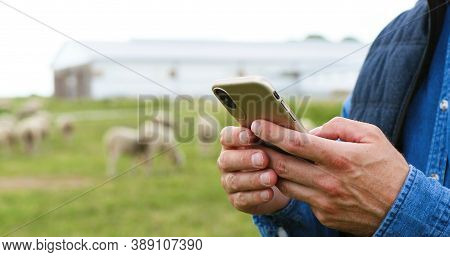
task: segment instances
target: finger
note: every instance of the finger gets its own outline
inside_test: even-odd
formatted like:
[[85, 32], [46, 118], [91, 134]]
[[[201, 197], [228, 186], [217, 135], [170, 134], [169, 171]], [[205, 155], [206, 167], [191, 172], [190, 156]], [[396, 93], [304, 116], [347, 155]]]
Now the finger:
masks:
[[317, 127], [309, 131], [309, 134], [317, 136], [318, 132], [319, 133], [322, 128], [322, 126], [318, 126], [320, 127]]
[[326, 163], [330, 156], [336, 156], [339, 152], [341, 146], [338, 146], [339, 143], [333, 140], [326, 139], [305, 133], [303, 133], [285, 128], [265, 120], [257, 120], [252, 123], [251, 128], [252, 132], [258, 137], [265, 141], [270, 143], [293, 155], [313, 161]]
[[236, 148], [250, 145], [257, 140], [256, 136], [252, 133], [250, 129], [242, 127], [237, 127], [229, 126], [222, 129], [220, 139], [221, 144], [226, 148]]
[[273, 190], [270, 188], [268, 189], [256, 191], [240, 192], [238, 192], [233, 194], [229, 194], [229, 199], [233, 206], [238, 209], [244, 211], [254, 207], [268, 202], [273, 198], [274, 194]]
[[247, 191], [260, 190], [270, 188], [276, 184], [277, 180], [277, 176], [274, 171], [269, 169], [270, 170], [266, 170], [254, 172], [242, 172], [224, 173], [221, 178], [223, 188], [229, 193], [233, 193], [243, 191]]
[[247, 149], [243, 150], [226, 150], [222, 151], [218, 159], [218, 165], [219, 169], [223, 172], [229, 172], [245, 170], [251, 171], [256, 170], [260, 170], [266, 168], [268, 164], [268, 158], [266, 154], [262, 150], [258, 149]]
[[298, 158], [284, 154], [268, 148], [263, 149], [267, 155], [269, 159], [269, 163], [268, 167], [272, 168], [276, 173], [279, 177], [287, 179], [297, 183], [312, 187], [315, 185], [315, 179], [324, 172], [317, 166], [303, 159]]
[[282, 193], [286, 196], [288, 197], [297, 199], [297, 200], [305, 202], [312, 205], [315, 205], [317, 199], [320, 194], [320, 192], [316, 190], [306, 186], [281, 178], [277, 182], [276, 186], [280, 191]]
[[336, 117], [331, 120], [320, 127], [315, 129], [313, 133], [316, 136], [333, 140], [339, 139], [346, 142], [363, 143], [373, 142], [380, 135], [383, 133], [375, 126], [371, 124], [356, 121], [339, 117]]

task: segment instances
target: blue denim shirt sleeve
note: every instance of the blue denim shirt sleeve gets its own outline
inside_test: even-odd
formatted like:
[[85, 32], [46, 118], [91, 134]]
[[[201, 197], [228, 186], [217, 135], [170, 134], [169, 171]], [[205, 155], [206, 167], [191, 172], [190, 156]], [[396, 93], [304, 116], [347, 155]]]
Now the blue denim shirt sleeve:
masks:
[[437, 181], [431, 178], [425, 176], [423, 172], [410, 165], [410, 171], [401, 190], [391, 208], [373, 236], [450, 236], [450, 229], [449, 225], [450, 215], [450, 190], [442, 185]]
[[351, 105], [352, 94], [350, 94], [346, 99], [343, 104], [342, 110], [341, 112], [341, 116], [344, 118], [349, 118], [350, 115]]
[[339, 236], [339, 232], [328, 228], [319, 223], [319, 222], [313, 214], [308, 204], [292, 199], [284, 209], [270, 215], [253, 215], [253, 221], [257, 226], [262, 236]]

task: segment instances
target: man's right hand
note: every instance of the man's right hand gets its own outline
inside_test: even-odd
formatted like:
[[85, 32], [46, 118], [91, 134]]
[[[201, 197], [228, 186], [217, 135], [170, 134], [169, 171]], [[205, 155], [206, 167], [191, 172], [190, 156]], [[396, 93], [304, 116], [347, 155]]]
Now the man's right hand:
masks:
[[221, 138], [222, 150], [218, 160], [218, 166], [221, 172], [221, 182], [223, 187], [228, 195], [229, 200], [234, 207], [241, 211], [252, 214], [270, 214], [285, 207], [289, 201], [289, 198], [283, 195], [275, 186], [277, 182], [277, 174], [271, 169], [267, 168], [269, 163], [269, 159], [262, 147], [253, 147], [252, 145], [257, 139], [255, 135], [249, 129], [241, 127], [225, 127], [221, 133]]

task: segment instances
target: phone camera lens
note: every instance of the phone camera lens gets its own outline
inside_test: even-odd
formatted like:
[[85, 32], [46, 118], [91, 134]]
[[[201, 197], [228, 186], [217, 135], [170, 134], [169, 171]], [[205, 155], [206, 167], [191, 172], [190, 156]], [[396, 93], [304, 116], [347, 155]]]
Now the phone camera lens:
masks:
[[223, 104], [227, 107], [231, 109], [236, 109], [236, 105], [230, 96], [224, 90], [217, 88], [213, 90], [213, 92]]
[[275, 97], [278, 101], [280, 98], [280, 97], [276, 91], [273, 91], [274, 98]]

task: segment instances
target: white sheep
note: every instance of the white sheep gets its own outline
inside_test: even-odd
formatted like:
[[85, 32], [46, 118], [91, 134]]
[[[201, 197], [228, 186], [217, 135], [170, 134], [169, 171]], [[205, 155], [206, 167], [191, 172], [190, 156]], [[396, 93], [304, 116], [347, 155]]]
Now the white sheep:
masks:
[[214, 145], [214, 143], [218, 136], [218, 129], [219, 125], [217, 120], [211, 116], [209, 116], [199, 115], [197, 119], [197, 133], [199, 150], [201, 154], [206, 155], [209, 153], [211, 153], [211, 149]]
[[1, 115], [0, 118], [0, 147], [4, 147], [8, 150], [12, 148], [16, 141], [15, 125], [17, 121], [15, 117], [11, 115]]
[[0, 98], [0, 111], [10, 111], [12, 107], [12, 101], [10, 99], [4, 98]]
[[75, 128], [75, 118], [71, 115], [66, 114], [57, 117], [55, 122], [58, 129], [66, 140], [69, 140], [71, 137]]
[[166, 125], [168, 124], [163, 124], [152, 121], [146, 121], [144, 125], [139, 128], [139, 139], [141, 142], [149, 145], [149, 153], [152, 157], [157, 151], [161, 151], [162, 155], [167, 153], [173, 164], [180, 166], [184, 163], [184, 156], [178, 148], [178, 143], [175, 136], [175, 129], [171, 126]]
[[34, 151], [37, 146], [41, 141], [47, 137], [50, 131], [51, 120], [51, 116], [48, 112], [40, 111], [31, 116], [24, 119], [18, 122], [16, 130], [18, 137], [22, 142], [26, 151], [30, 153]]
[[18, 118], [21, 119], [32, 116], [43, 109], [43, 104], [41, 100], [37, 99], [31, 99], [27, 101], [20, 107], [20, 108], [17, 113]]
[[138, 130], [136, 129], [125, 127], [114, 127], [108, 130], [104, 138], [107, 151], [107, 173], [110, 177], [116, 175], [116, 168], [117, 160], [123, 155], [128, 155], [136, 157], [142, 162], [145, 162], [147, 167], [147, 175], [151, 171], [152, 159], [158, 151], [162, 151], [165, 155], [166, 151], [172, 160], [176, 165], [181, 165], [183, 162], [183, 157], [176, 147], [177, 143], [174, 134], [173, 130], [169, 127], [157, 122], [150, 121], [145, 123]]

